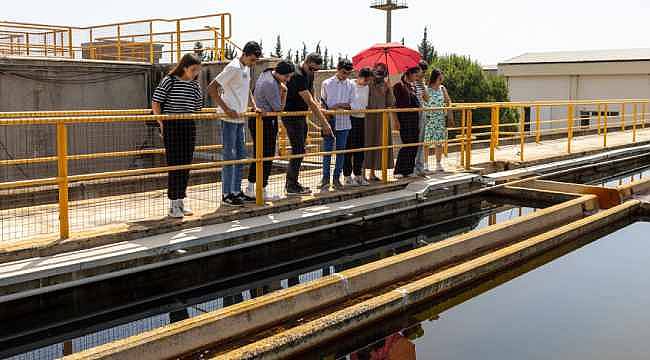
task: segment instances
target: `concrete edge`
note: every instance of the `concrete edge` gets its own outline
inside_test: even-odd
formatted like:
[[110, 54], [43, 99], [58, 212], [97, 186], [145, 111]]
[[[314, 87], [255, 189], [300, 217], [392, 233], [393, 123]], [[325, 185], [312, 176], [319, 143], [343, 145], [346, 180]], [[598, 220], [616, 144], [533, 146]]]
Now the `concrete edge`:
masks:
[[579, 198], [486, 228], [450, 238], [444, 241], [329, 276], [322, 279], [270, 294], [233, 306], [115, 342], [73, 355], [69, 359], [91, 359], [108, 357], [118, 359], [155, 359], [163, 357], [177, 356], [213, 343], [224, 341], [277, 323], [285, 319], [320, 308], [399, 280], [473, 254], [480, 250], [519, 240], [524, 236], [530, 236], [584, 217], [585, 207], [597, 200], [596, 196], [586, 195]]
[[629, 216], [640, 203], [634, 200], [520, 242], [408, 284], [379, 296], [290, 329], [283, 332], [213, 358], [221, 360], [250, 359], [281, 359], [295, 354], [389, 315], [403, 310], [409, 306], [419, 303], [442, 293], [462, 286], [494, 272], [504, 269], [516, 263], [540, 254], [589, 232], [604, 227]]

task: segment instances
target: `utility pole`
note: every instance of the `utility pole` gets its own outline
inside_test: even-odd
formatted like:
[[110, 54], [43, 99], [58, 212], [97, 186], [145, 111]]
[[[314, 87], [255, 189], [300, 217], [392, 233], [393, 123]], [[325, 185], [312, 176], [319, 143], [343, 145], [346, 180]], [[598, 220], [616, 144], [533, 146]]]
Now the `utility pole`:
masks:
[[393, 0], [376, 0], [371, 4], [371, 8], [378, 10], [385, 11], [387, 15], [386, 28], [386, 42], [388, 43], [392, 42], [392, 12], [396, 10], [406, 9], [409, 7], [405, 1]]

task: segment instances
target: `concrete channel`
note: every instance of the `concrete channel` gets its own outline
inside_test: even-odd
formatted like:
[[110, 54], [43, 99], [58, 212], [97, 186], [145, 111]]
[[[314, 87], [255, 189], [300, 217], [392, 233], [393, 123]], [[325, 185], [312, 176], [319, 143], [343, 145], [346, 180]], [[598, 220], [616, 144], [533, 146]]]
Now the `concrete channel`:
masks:
[[[75, 359], [111, 358], [120, 359], [152, 359], [182, 356], [206, 347], [215, 347], [308, 314], [318, 313], [337, 304], [347, 304], [342, 308], [325, 314], [306, 323], [242, 346], [216, 357], [225, 359], [284, 358], [423, 301], [465, 285], [495, 271], [499, 271], [611, 224], [634, 217], [645, 216], [648, 206], [643, 200], [650, 188], [650, 183], [644, 180], [617, 189], [549, 181], [544, 178], [576, 177], [572, 170], [595, 174], [606, 167], [613, 171], [645, 164], [649, 157], [644, 154], [648, 149], [637, 149], [630, 151], [617, 151], [555, 164], [547, 164], [500, 174], [472, 178], [471, 182], [482, 185], [456, 197], [471, 196], [484, 192], [538, 201], [543, 200], [556, 204], [533, 213], [499, 224], [458, 236], [301, 285], [269, 294], [252, 300], [76, 354], [68, 358]], [[404, 190], [414, 192], [422, 205], [431, 189], [425, 184], [412, 184]], [[387, 211], [396, 214], [403, 210], [398, 208]], [[398, 288], [389, 289], [393, 284], [401, 284]], [[433, 201], [451, 201], [453, 197]], [[377, 295], [369, 300], [367, 294]]]

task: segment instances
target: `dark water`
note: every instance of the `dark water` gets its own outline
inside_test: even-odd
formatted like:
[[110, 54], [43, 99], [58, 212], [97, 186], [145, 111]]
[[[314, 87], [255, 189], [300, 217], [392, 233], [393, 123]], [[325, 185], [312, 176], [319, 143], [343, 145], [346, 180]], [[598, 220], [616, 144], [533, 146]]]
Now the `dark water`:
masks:
[[619, 174], [603, 179], [598, 180], [591, 183], [597, 185], [608, 187], [615, 187], [624, 185], [629, 184], [635, 181], [650, 177], [650, 168], [641, 168], [633, 171], [627, 172], [623, 174]]
[[[316, 358], [325, 359], [518, 359], [650, 359], [650, 242], [650, 223], [639, 222], [620, 229], [593, 242], [594, 238], [586, 238], [526, 263], [456, 294], [424, 306], [412, 312], [381, 322], [300, 357], [304, 359]], [[380, 357], [389, 353], [397, 357]]]
[[[386, 219], [381, 219], [361, 227], [327, 232], [321, 236], [316, 234], [277, 245], [276, 255], [269, 249], [243, 254], [229, 254], [228, 259], [213, 257], [166, 269], [160, 269], [128, 278], [121, 278], [0, 305], [0, 358], [21, 359], [53, 359], [97, 346], [241, 302], [281, 289], [289, 287], [423, 246], [459, 234], [534, 212], [534, 208], [523, 206], [510, 199], [479, 198], [468, 201], [458, 201], [447, 205], [427, 208]], [[261, 258], [272, 258], [275, 262], [262, 263]]]

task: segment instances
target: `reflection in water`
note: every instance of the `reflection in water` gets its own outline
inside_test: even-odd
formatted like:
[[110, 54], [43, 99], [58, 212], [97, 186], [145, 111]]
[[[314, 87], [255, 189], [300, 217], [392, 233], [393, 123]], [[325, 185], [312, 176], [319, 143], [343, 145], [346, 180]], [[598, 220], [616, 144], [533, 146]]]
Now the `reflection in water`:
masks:
[[648, 244], [643, 234], [650, 231], [650, 223], [621, 223], [560, 247], [515, 267], [429, 303], [412, 308], [406, 313], [368, 326], [300, 357], [304, 359], [416, 359], [415, 355], [407, 353], [409, 357], [390, 357], [395, 338], [413, 345], [419, 359], [615, 359], [646, 359], [650, 349], [650, 344], [647, 340], [650, 336], [650, 313], [646, 310], [650, 304], [650, 270], [646, 266], [648, 259]]
[[[11, 360], [36, 359], [54, 359], [66, 354], [77, 352], [226, 307], [279, 290], [310, 281], [436, 242], [458, 234], [481, 228], [534, 212], [533, 208], [502, 204], [492, 199], [460, 207], [450, 216], [444, 213], [433, 216], [413, 216], [413, 220], [397, 226], [388, 225], [388, 229], [381, 227], [373, 229], [375, 233], [365, 238], [358, 235], [347, 241], [331, 239], [328, 248], [320, 255], [312, 246], [307, 253], [313, 256], [305, 263], [296, 261], [295, 265], [269, 270], [260, 270], [256, 273], [226, 282], [209, 283], [195, 290], [188, 289], [178, 294], [163, 294], [171, 299], [156, 300], [155, 306], [143, 304], [138, 311], [116, 311], [95, 319], [87, 315], [82, 326], [73, 322], [74, 316], [81, 317], [75, 304], [104, 301], [115, 307], [123, 306], [124, 299], [119, 298], [109, 301], [100, 297], [92, 289], [81, 292], [68, 291], [61, 298], [74, 307], [69, 315], [61, 309], [61, 314], [51, 322], [56, 324], [63, 315], [70, 325], [51, 325], [43, 321], [43, 316], [25, 317], [16, 327], [21, 326], [19, 330], [0, 327], [0, 358], [16, 354]], [[198, 263], [191, 265], [174, 267], [172, 272], [201, 278], [205, 272], [211, 272], [211, 263], [207, 260], [205, 264]], [[127, 296], [151, 288], [159, 292], [168, 290], [177, 283], [156, 269], [157, 275], [165, 281], [158, 287], [146, 282], [150, 278], [137, 279], [147, 284], [136, 291], [127, 289]], [[388, 348], [406, 348], [404, 339], [397, 337], [376, 354], [388, 354]], [[102, 285], [102, 289], [119, 287], [123, 280], [118, 279]], [[4, 314], [0, 309], [0, 322], [12, 314]], [[42, 312], [38, 306], [34, 314]], [[367, 234], [366, 229], [357, 230]], [[86, 299], [86, 293], [93, 299]], [[432, 209], [434, 214], [440, 210]], [[101, 308], [94, 306], [93, 311]], [[403, 222], [405, 217], [398, 217]], [[335, 244], [341, 248], [333, 248]]]
[[650, 168], [644, 168], [621, 174], [610, 177], [592, 182], [592, 184], [601, 186], [606, 187], [616, 187], [629, 184], [642, 179], [650, 177]]

